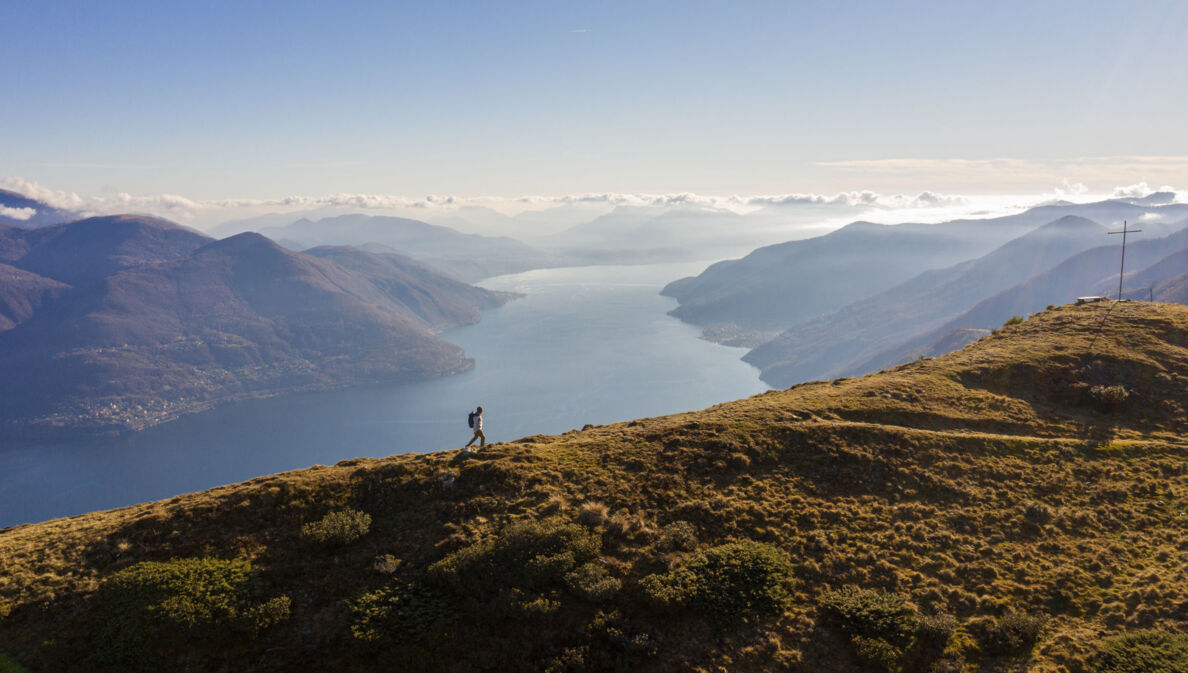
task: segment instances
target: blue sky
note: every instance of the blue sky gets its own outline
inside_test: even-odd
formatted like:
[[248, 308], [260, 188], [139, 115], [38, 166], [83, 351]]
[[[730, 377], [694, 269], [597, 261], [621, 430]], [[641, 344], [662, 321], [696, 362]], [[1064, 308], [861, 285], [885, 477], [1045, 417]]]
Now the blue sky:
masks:
[[1008, 193], [1049, 190], [1065, 180], [1099, 191], [1138, 181], [1188, 184], [1188, 2], [652, 2], [92, 2], [0, 0], [1, 173], [80, 193], [182, 194], [195, 199], [258, 198], [342, 192], [503, 196], [600, 192], [759, 194], [855, 190]]

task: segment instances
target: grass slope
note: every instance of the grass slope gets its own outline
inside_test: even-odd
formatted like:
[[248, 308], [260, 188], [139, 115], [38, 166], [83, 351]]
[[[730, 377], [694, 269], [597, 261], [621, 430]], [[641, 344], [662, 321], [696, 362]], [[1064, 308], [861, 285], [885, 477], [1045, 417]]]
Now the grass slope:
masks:
[[860, 378], [804, 384], [691, 413], [524, 438], [463, 458], [456, 451], [349, 461], [280, 474], [159, 502], [0, 530], [0, 647], [33, 671], [155, 670], [662, 671], [1111, 671], [1136, 650], [1179, 652], [1176, 635], [1128, 636], [1097, 653], [1104, 639], [1142, 630], [1177, 631], [1188, 613], [1187, 470], [1188, 306], [1122, 302], [1094, 338], [1107, 305], [1063, 306], [1004, 328], [956, 353]]

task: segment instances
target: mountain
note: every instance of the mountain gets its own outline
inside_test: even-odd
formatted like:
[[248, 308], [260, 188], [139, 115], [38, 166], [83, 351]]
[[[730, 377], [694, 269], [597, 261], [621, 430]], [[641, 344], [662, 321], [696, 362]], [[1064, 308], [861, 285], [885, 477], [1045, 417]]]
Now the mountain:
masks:
[[419, 322], [429, 330], [436, 332], [463, 324], [473, 324], [479, 321], [479, 311], [500, 306], [515, 295], [485, 290], [441, 275], [429, 267], [405, 256], [394, 254], [374, 254], [348, 246], [324, 246], [306, 250], [306, 254], [331, 261], [356, 275], [364, 278], [381, 290], [392, 302], [396, 312]]
[[958, 315], [981, 300], [1048, 269], [1072, 255], [1094, 246], [1104, 239], [1106, 228], [1085, 218], [1069, 215], [1042, 226], [1007, 243], [984, 256], [943, 269], [925, 272], [906, 282], [828, 314], [792, 327], [748, 353], [743, 359], [762, 370], [764, 380], [778, 386], [835, 376], [888, 347], [928, 332]]
[[586, 263], [601, 264], [630, 263], [650, 263], [711, 258], [737, 249], [745, 236], [740, 230], [742, 216], [727, 210], [697, 206], [618, 206], [610, 212], [541, 240], [540, 245], [546, 249], [559, 252]]
[[859, 378], [807, 384], [701, 410], [495, 444], [467, 459], [456, 451], [342, 461], [126, 508], [0, 530], [0, 649], [36, 671], [390, 671], [905, 671], [1179, 671], [1186, 666], [1180, 631], [1188, 588], [1180, 562], [1188, 421], [1188, 306], [1131, 302], [1113, 308], [1100, 304], [1054, 308], [948, 355]]
[[[1114, 265], [1120, 261], [1120, 245], [1096, 247], [1073, 256], [1050, 269], [979, 302], [945, 323], [917, 337], [889, 347], [865, 360], [853, 363], [843, 374], [854, 375], [876, 370], [936, 352], [929, 345], [957, 330], [981, 329], [986, 330], [998, 327], [1013, 316], [1024, 316], [1042, 310], [1048, 305], [1069, 301], [1079, 296], [1100, 295], [1114, 296], [1117, 288], [1117, 277]], [[1128, 242], [1126, 249], [1128, 266], [1140, 268], [1140, 272], [1128, 274], [1125, 296], [1144, 300], [1149, 297], [1148, 286], [1169, 282], [1187, 269], [1188, 227], [1176, 233], [1159, 239]], [[1166, 301], [1176, 296], [1174, 292], [1161, 295], [1158, 301]]]
[[73, 220], [79, 219], [79, 215], [73, 212], [56, 208], [44, 203], [12, 191], [0, 189], [0, 225], [5, 225], [35, 228], [57, 224]]
[[25, 321], [43, 304], [54, 300], [70, 287], [66, 284], [5, 264], [0, 264], [0, 331], [8, 330]]
[[1156, 300], [1162, 302], [1171, 302], [1188, 304], [1188, 272], [1187, 272], [1159, 284], [1157, 288]]
[[304, 247], [347, 245], [359, 247], [377, 244], [431, 265], [437, 269], [472, 282], [486, 277], [557, 265], [555, 258], [514, 239], [462, 233], [452, 229], [408, 218], [352, 214], [325, 218], [317, 220], [301, 219], [284, 226], [261, 228], [261, 233], [275, 240], [285, 239]]
[[89, 218], [65, 224], [30, 230], [12, 228], [0, 229], [0, 262], [7, 262], [31, 272], [69, 284], [86, 283], [108, 276], [120, 270], [140, 265], [182, 257], [212, 240], [200, 233], [159, 218], [134, 215], [115, 215]]
[[500, 305], [513, 295], [488, 292], [440, 275], [405, 258], [376, 256], [354, 249], [321, 249], [316, 256], [289, 251], [258, 234], [243, 234], [215, 241], [160, 219], [121, 216], [80, 221], [40, 230], [0, 230], [0, 248], [7, 263], [0, 271], [18, 281], [0, 291], [0, 296], [0, 386], [1, 419], [5, 434], [42, 435], [46, 433], [137, 429], [230, 401], [297, 391], [439, 376], [468, 369], [472, 364], [457, 347], [433, 336], [434, 332], [479, 320], [479, 310]]
[[741, 259], [719, 262], [707, 268], [701, 275], [672, 282], [662, 292], [680, 302], [672, 315], [698, 326], [732, 325], [749, 330], [780, 331], [873, 295], [925, 272], [977, 258], [1037, 227], [1071, 214], [1110, 226], [1125, 219], [1136, 222], [1143, 218], [1152, 225], [1183, 220], [1188, 214], [1187, 204], [1138, 205], [1120, 199], [1087, 204], [1061, 203], [1036, 207], [1015, 215], [988, 219], [965, 219], [937, 224], [878, 225], [867, 222], [854, 223], [825, 235], [757, 249]]

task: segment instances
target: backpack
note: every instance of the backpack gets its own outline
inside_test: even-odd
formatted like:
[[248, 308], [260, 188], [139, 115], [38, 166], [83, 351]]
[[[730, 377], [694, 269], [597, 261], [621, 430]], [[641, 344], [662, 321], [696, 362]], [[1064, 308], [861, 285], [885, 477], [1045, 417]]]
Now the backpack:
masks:
[[475, 427], [474, 418], [476, 414], [474, 412], [470, 412], [468, 416], [468, 425], [471, 429]]

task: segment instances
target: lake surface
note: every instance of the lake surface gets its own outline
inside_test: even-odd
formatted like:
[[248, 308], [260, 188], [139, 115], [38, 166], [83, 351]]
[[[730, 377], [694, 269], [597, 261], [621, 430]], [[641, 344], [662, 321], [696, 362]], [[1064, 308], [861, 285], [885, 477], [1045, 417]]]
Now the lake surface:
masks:
[[39, 445], [27, 444], [0, 446], [0, 527], [164, 498], [263, 475], [351, 458], [459, 448], [471, 437], [465, 415], [482, 404], [488, 441], [505, 441], [537, 433], [553, 434], [584, 426], [698, 409], [765, 391], [757, 370], [739, 360], [744, 352], [699, 340], [700, 331], [665, 314], [677, 304], [657, 292], [670, 280], [702, 271], [705, 262], [638, 266], [605, 266], [540, 270], [485, 280], [483, 287], [525, 293], [525, 297], [484, 313], [480, 323], [442, 334], [477, 361], [474, 369], [459, 375], [417, 383], [301, 395], [237, 404], [183, 419], [122, 438]]

